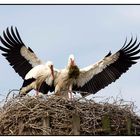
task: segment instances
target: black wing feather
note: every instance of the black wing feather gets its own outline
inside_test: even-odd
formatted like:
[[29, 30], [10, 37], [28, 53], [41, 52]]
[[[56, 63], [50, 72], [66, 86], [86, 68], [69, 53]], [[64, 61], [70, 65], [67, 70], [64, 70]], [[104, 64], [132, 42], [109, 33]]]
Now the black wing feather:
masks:
[[[20, 51], [22, 47], [25, 47], [24, 43], [22, 41], [18, 32], [17, 28], [15, 28], [15, 33], [12, 26], [10, 31], [9, 28], [5, 29], [7, 30], [3, 32], [3, 39], [1, 36], [0, 39], [1, 42], [5, 47], [0, 46], [0, 50], [4, 51], [3, 52], [2, 55], [7, 59], [10, 64], [19, 75], [24, 79], [25, 75], [32, 69], [32, 65], [30, 64], [28, 60], [27, 60], [21, 55]], [[34, 52], [29, 48], [27, 49], [31, 52]]]

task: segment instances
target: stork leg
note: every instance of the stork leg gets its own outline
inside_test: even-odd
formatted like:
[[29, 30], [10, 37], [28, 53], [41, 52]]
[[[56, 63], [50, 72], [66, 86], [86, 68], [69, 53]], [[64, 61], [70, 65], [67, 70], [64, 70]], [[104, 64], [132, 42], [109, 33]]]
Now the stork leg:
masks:
[[39, 94], [39, 91], [37, 89], [36, 91], [36, 96], [40, 95]]
[[73, 101], [73, 98], [72, 91], [69, 91], [69, 93], [68, 97], [70, 101]]
[[38, 83], [38, 81], [36, 81], [37, 85], [36, 86], [36, 96], [39, 96], [40, 91], [42, 84], [42, 82]]
[[69, 86], [68, 99], [71, 101], [73, 101], [72, 89], [72, 85]]

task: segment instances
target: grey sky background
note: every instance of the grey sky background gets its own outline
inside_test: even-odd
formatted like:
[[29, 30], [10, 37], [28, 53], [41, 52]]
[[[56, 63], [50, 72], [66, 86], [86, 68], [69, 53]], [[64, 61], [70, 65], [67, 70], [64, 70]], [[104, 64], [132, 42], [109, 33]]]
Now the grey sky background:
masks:
[[[0, 5], [0, 36], [4, 30], [12, 25], [17, 27], [24, 43], [32, 48], [39, 58], [45, 61], [52, 60], [56, 68], [63, 68], [66, 66], [68, 57], [71, 53], [75, 55], [76, 61], [80, 68], [87, 66], [96, 62], [103, 58], [110, 50], [114, 53], [119, 50], [122, 46], [124, 42], [126, 37], [130, 39], [131, 35], [135, 37], [137, 36], [140, 42], [140, 5], [32, 5], [34, 6], [28, 5]], [[123, 74], [121, 78], [114, 83], [110, 85], [104, 89], [98, 92], [99, 93], [93, 96], [101, 96], [107, 98], [112, 96], [115, 98], [119, 95], [125, 100], [130, 101], [134, 101], [135, 105], [140, 109], [140, 61], [131, 68], [127, 73]], [[4, 57], [0, 55], [0, 94], [3, 94], [2, 98], [7, 94], [10, 89], [19, 89], [23, 82], [19, 75], [12, 68]]]

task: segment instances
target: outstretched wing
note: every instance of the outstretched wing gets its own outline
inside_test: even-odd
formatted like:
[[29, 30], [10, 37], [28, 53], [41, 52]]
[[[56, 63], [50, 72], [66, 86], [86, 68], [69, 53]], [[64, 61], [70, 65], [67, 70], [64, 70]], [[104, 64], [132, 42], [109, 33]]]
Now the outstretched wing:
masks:
[[90, 94], [94, 94], [103, 88], [114, 82], [124, 73], [134, 64], [137, 63], [135, 60], [140, 59], [140, 56], [136, 56], [140, 51], [138, 48], [140, 44], [140, 43], [137, 43], [137, 37], [133, 43], [133, 39], [132, 37], [128, 44], [126, 44], [127, 40], [125, 42], [123, 46], [119, 51], [112, 55], [110, 51], [109, 54], [105, 56], [103, 60], [100, 61], [93, 65], [91, 65], [87, 67], [80, 70], [80, 75], [76, 86], [74, 86], [73, 90], [80, 91], [82, 96], [86, 96]]
[[24, 78], [27, 73], [35, 66], [42, 63], [41, 60], [39, 60], [33, 51], [29, 47], [27, 48], [22, 41], [20, 36], [16, 27], [14, 32], [13, 27], [10, 28], [12, 29], [7, 28], [4, 32], [3, 30], [3, 39], [1, 36], [0, 39], [1, 43], [5, 46], [4, 47], [0, 46], [0, 50], [4, 51], [3, 52], [2, 55], [7, 59], [10, 64], [19, 75], [23, 78]]

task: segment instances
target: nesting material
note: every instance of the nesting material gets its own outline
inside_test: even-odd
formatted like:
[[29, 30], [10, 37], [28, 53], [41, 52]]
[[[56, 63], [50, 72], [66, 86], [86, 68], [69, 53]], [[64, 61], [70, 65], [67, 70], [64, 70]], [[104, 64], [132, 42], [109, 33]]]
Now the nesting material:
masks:
[[46, 98], [34, 97], [27, 96], [25, 97], [18, 97], [8, 100], [0, 110], [0, 135], [140, 135], [140, 119], [133, 111], [133, 106], [131, 105], [118, 104], [117, 101], [111, 104], [107, 102], [96, 103], [94, 100], [78, 99], [73, 100], [75, 101], [70, 101], [65, 98], [57, 96], [51, 95]]

